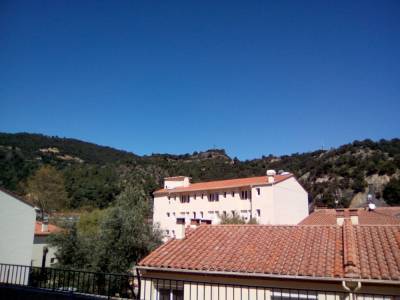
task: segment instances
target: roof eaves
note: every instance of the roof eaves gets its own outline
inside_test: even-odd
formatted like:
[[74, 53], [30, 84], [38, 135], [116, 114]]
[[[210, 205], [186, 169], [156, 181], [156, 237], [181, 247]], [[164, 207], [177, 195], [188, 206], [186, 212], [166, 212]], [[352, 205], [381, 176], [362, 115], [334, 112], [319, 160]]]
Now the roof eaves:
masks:
[[290, 279], [297, 280], [320, 281], [329, 281], [340, 282], [344, 281], [349, 282], [359, 282], [381, 284], [389, 284], [400, 285], [400, 281], [394, 280], [388, 280], [368, 279], [356, 278], [334, 277], [317, 277], [307, 276], [285, 275], [273, 274], [257, 273], [235, 272], [218, 271], [198, 270], [166, 268], [143, 266], [138, 265], [137, 268], [140, 270], [145, 270], [165, 272], [183, 273], [192, 274], [222, 275], [223, 276], [232, 276], [253, 277], [277, 279]]
[[201, 188], [197, 188], [191, 189], [190, 186], [186, 188], [161, 189], [153, 192], [153, 195], [165, 195], [175, 193], [182, 193], [191, 192], [204, 191], [219, 190], [237, 188], [248, 187], [265, 186], [269, 186], [278, 184], [290, 178], [295, 177], [293, 176], [295, 175], [291, 174], [279, 180], [274, 182], [256, 183], [252, 183], [238, 184], [222, 186], [217, 187]]

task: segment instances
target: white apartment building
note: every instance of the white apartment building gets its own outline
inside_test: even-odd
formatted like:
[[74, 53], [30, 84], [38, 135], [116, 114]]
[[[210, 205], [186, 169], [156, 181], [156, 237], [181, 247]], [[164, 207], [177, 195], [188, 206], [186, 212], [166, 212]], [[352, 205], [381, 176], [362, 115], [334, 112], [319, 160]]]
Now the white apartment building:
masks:
[[189, 177], [181, 176], [164, 178], [164, 188], [154, 192], [154, 203], [153, 222], [159, 225], [166, 237], [176, 237], [180, 228], [177, 224], [177, 219], [185, 222], [188, 226], [192, 220], [200, 223], [219, 224], [221, 215], [238, 215], [246, 221], [253, 217], [261, 224], [297, 224], [308, 215], [308, 195], [292, 174], [285, 172], [277, 175], [275, 171], [269, 170], [265, 176], [195, 183], [191, 183]]

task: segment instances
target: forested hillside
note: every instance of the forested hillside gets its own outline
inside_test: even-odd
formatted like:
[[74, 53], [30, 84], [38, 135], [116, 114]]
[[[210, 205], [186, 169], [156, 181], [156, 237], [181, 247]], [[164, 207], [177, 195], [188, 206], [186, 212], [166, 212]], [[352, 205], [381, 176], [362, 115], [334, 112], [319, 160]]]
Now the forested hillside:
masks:
[[44, 198], [55, 193], [66, 196], [51, 208], [58, 210], [104, 208], [109, 206], [120, 192], [128, 186], [140, 186], [151, 198], [151, 193], [162, 185], [162, 179], [167, 176], [182, 175], [191, 176], [194, 182], [198, 181], [264, 175], [267, 169], [285, 170], [294, 173], [310, 195], [310, 202], [333, 207], [336, 199], [340, 206], [358, 206], [364, 204], [368, 190], [372, 193], [378, 204], [385, 205], [385, 201], [390, 205], [400, 204], [400, 139], [374, 141], [368, 140], [354, 142], [335, 149], [288, 155], [278, 157], [271, 155], [252, 160], [242, 161], [228, 156], [224, 150], [215, 149], [183, 155], [157, 154], [146, 156], [139, 156], [132, 153], [77, 140], [26, 133], [14, 134], [0, 133], [0, 186], [24, 195], [43, 195]]

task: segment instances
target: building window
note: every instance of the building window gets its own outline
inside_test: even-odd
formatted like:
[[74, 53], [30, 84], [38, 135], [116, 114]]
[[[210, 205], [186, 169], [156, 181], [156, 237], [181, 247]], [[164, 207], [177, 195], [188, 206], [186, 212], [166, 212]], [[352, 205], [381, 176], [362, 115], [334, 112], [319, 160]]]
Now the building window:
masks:
[[177, 213], [173, 212], [173, 216], [177, 215], [175, 214]]
[[172, 230], [172, 236], [175, 237], [175, 230]]
[[232, 209], [231, 213], [234, 218], [235, 215], [235, 211], [233, 210]]
[[196, 212], [193, 212], [193, 218], [196, 219]]
[[317, 292], [311, 291], [288, 290], [282, 289], [273, 289], [272, 291], [271, 300], [281, 300], [300, 299], [309, 300], [318, 299], [318, 297]]
[[158, 295], [157, 299], [162, 300], [183, 300], [183, 290], [173, 289], [163, 288], [159, 288], [158, 291]]
[[225, 211], [223, 211], [223, 216], [226, 217], [227, 217], [227, 212]]
[[50, 260], [50, 263], [53, 264], [56, 262], [56, 258], [54, 257], [53, 256]]
[[260, 188], [255, 189], [257, 190], [257, 195], [260, 195], [261, 191]]
[[256, 209], [257, 218], [258, 217], [262, 216], [261, 215], [261, 210], [260, 209]]
[[196, 200], [197, 196], [197, 194], [194, 194], [194, 195], [193, 199]]
[[203, 199], [204, 198], [204, 194], [201, 194], [201, 199]]
[[247, 190], [243, 190], [242, 192], [241, 190], [241, 199], [244, 200], [251, 199], [251, 192]]
[[188, 195], [181, 195], [180, 200], [181, 203], [189, 203], [190, 201], [190, 196]]
[[232, 197], [236, 196], [235, 195], [235, 192], [233, 190], [231, 193]]
[[169, 196], [171, 195], [168, 195], [168, 199], [169, 201], [171, 197]]
[[200, 215], [200, 216], [203, 220], [204, 214], [201, 210]]
[[224, 192], [224, 198], [226, 198], [227, 194], [227, 192]]
[[213, 193], [209, 194], [208, 200], [213, 202], [214, 201], [219, 201], [219, 194], [217, 193]]
[[167, 217], [170, 217], [170, 213], [168, 212], [166, 213]]
[[169, 230], [166, 230], [166, 235], [169, 235]]

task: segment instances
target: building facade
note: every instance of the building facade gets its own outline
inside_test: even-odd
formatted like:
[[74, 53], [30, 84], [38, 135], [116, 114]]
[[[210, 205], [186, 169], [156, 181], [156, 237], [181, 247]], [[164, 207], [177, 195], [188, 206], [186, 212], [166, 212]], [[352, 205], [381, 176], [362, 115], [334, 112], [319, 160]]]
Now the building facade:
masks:
[[22, 198], [10, 192], [0, 188], [0, 235], [1, 239], [0, 244], [0, 263], [24, 265], [30, 265], [32, 257], [32, 245], [34, 237], [34, 232], [36, 213], [33, 206]]
[[237, 215], [246, 221], [255, 218], [259, 224], [296, 224], [305, 218], [308, 214], [308, 195], [292, 174], [284, 173], [276, 176], [275, 172], [269, 171], [269, 175], [265, 176], [195, 183], [191, 183], [189, 177], [180, 176], [165, 178], [164, 188], [154, 192], [154, 203], [153, 222], [160, 225], [166, 237], [175, 237], [177, 233], [177, 219], [183, 219], [186, 225], [190, 224], [191, 220], [214, 224], [218, 224], [223, 215]]
[[43, 262], [45, 267], [50, 267], [57, 262], [55, 254], [56, 252], [56, 248], [49, 245], [48, 240], [48, 236], [53, 233], [60, 231], [60, 228], [52, 224], [47, 224], [47, 222], [36, 221], [35, 227], [35, 231], [33, 243], [32, 261], [32, 265], [38, 267], [43, 266]]
[[383, 300], [400, 299], [400, 225], [359, 225], [353, 223], [354, 218], [346, 217], [340, 225], [220, 225], [213, 226], [201, 225], [189, 231], [180, 239], [172, 239], [151, 253], [140, 262], [138, 268], [142, 277], [140, 299], [174, 299], [178, 300], [217, 299], [260, 299], [271, 300], [282, 299], [339, 300], [368, 299]]

